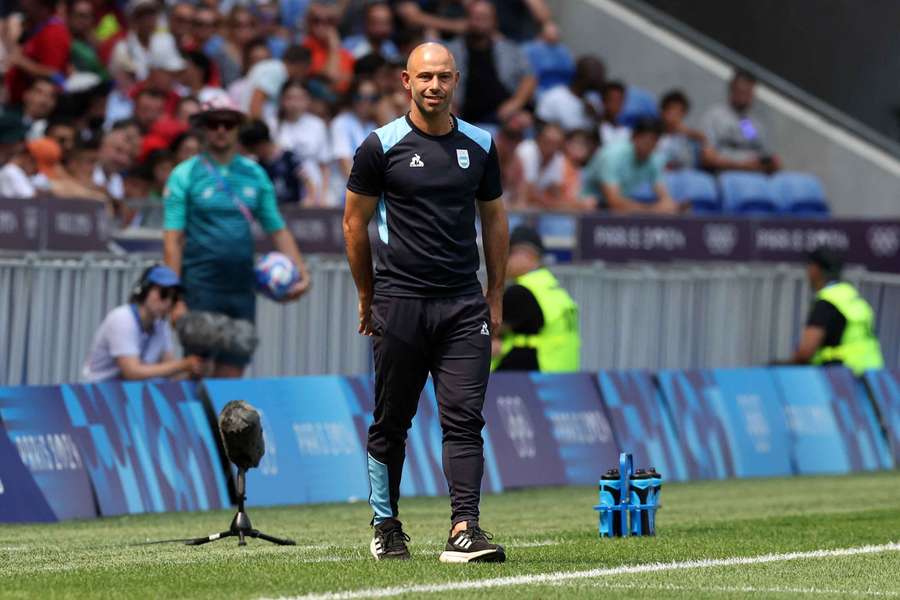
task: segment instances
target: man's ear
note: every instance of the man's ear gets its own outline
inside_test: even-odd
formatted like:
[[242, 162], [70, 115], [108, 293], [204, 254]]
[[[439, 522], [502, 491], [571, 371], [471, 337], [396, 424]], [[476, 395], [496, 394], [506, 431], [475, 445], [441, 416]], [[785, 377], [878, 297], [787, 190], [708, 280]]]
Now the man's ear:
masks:
[[401, 80], [402, 84], [405, 89], [409, 90], [411, 89], [410, 80], [410, 73], [405, 70], [401, 74]]

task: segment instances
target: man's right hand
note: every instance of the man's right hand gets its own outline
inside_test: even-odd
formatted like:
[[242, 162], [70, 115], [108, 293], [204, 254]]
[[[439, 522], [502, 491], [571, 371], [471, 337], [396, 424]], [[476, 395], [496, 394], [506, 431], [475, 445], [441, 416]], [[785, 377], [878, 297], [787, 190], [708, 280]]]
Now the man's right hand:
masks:
[[196, 355], [191, 355], [183, 358], [183, 370], [193, 378], [200, 378], [208, 375], [210, 371], [210, 366], [204, 358]]
[[371, 308], [371, 298], [360, 296], [358, 305], [359, 313], [359, 326], [358, 331], [361, 335], [368, 336], [373, 336], [375, 333], [372, 321]]

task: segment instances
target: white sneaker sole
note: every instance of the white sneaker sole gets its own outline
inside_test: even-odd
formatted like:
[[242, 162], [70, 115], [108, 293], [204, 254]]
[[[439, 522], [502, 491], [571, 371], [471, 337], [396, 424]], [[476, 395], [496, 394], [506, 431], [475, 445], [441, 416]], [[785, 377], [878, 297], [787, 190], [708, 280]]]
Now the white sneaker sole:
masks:
[[370, 552], [375, 559], [376, 560], [381, 560], [381, 558], [378, 553], [376, 547], [376, 540], [373, 538], [370, 544]]
[[501, 555], [502, 551], [498, 549], [488, 549], [476, 552], [469, 552], [443, 551], [439, 557], [439, 561], [445, 563], [457, 563], [480, 562], [501, 562], [506, 559], [504, 554], [503, 559], [497, 560], [493, 555]]

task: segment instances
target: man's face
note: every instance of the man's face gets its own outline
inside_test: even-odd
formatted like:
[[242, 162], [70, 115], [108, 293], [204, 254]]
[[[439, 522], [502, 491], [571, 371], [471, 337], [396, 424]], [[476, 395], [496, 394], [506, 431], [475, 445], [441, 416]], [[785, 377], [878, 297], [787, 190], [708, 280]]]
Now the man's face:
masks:
[[632, 139], [634, 144], [636, 156], [639, 162], [643, 162], [648, 159], [655, 149], [658, 141], [658, 134], [651, 132], [643, 132], [634, 135]]
[[478, 37], [488, 37], [494, 34], [496, 30], [496, 15], [493, 5], [482, 0], [478, 0], [470, 6], [468, 14], [468, 23], [467, 30], [469, 34]]
[[218, 20], [215, 12], [206, 8], [202, 8], [195, 11], [194, 22], [194, 27], [193, 32], [195, 37], [201, 45], [210, 39], [216, 32], [216, 28]]
[[47, 136], [58, 143], [64, 155], [69, 152], [71, 152], [74, 147], [76, 138], [76, 131], [74, 127], [70, 125], [58, 124], [48, 129]]
[[208, 114], [204, 120], [204, 126], [206, 133], [206, 142], [208, 146], [212, 151], [222, 153], [229, 152], [236, 146], [238, 137], [238, 127], [240, 121], [238, 117], [226, 112]]
[[52, 83], [44, 81], [36, 81], [26, 92], [23, 98], [24, 104], [24, 113], [32, 119], [39, 119], [46, 118], [53, 110], [55, 106], [57, 95], [55, 86]]
[[135, 102], [134, 111], [134, 117], [143, 132], [147, 132], [161, 115], [164, 113], [165, 101], [163, 97], [153, 94], [144, 93], [139, 95]]
[[195, 9], [191, 4], [181, 3], [176, 5], [171, 9], [169, 17], [169, 25], [171, 33], [175, 36], [180, 43], [184, 37], [190, 35], [195, 15]]
[[387, 5], [382, 4], [373, 6], [368, 12], [365, 25], [365, 29], [367, 37], [373, 40], [382, 41], [389, 39], [393, 33], [393, 16], [391, 10]]
[[68, 14], [67, 24], [74, 38], [83, 39], [87, 38], [93, 25], [94, 15], [93, 5], [90, 2], [82, 0], [74, 3]]
[[337, 14], [333, 7], [319, 4], [314, 4], [309, 7], [307, 15], [308, 23], [308, 31], [311, 36], [321, 42], [327, 42], [331, 35], [332, 30], [337, 26]]
[[624, 93], [617, 89], [611, 89], [603, 96], [603, 102], [604, 112], [613, 120], [615, 120], [621, 112], [624, 104]]
[[139, 37], [146, 38], [152, 35], [156, 27], [157, 23], [158, 13], [150, 7], [141, 9], [134, 14], [131, 19], [131, 24], [136, 33]]
[[123, 131], [120, 130], [116, 131], [111, 131], [103, 140], [99, 154], [99, 160], [104, 166], [107, 171], [118, 172], [126, 170], [132, 163], [132, 147]]
[[91, 182], [94, 166], [97, 162], [99, 158], [99, 153], [95, 150], [82, 149], [69, 161], [66, 164], [67, 170], [79, 181], [84, 183]]
[[364, 120], [368, 120], [373, 118], [375, 106], [380, 98], [376, 85], [371, 82], [364, 82], [358, 88], [354, 100], [354, 108], [357, 115]]
[[729, 100], [731, 105], [739, 112], [745, 112], [751, 108], [754, 98], [754, 91], [755, 85], [753, 82], [740, 78], [731, 83]]
[[679, 102], [671, 102], [661, 111], [661, 119], [664, 125], [668, 129], [676, 128], [682, 123], [686, 115], [686, 111], [684, 105]]
[[232, 36], [237, 45], [242, 48], [258, 35], [258, 30], [257, 21], [249, 11], [244, 10], [240, 10], [235, 12], [230, 24], [232, 32]]
[[292, 118], [296, 118], [308, 111], [311, 103], [310, 97], [306, 90], [298, 86], [293, 85], [284, 91], [281, 98], [281, 105], [286, 115], [288, 115]]
[[542, 130], [538, 137], [537, 142], [540, 153], [545, 160], [548, 160], [563, 148], [564, 139], [564, 135], [562, 131], [559, 127], [551, 125], [546, 125]]
[[152, 316], [153, 319], [162, 319], [170, 312], [174, 305], [175, 295], [175, 290], [172, 288], [161, 288], [157, 286], [153, 286], [149, 291], [144, 301], [144, 306]]
[[402, 72], [402, 82], [405, 88], [410, 90], [412, 99], [423, 114], [427, 116], [449, 111], [454, 93], [459, 79], [459, 74], [452, 59], [452, 55], [445, 50], [439, 48], [422, 52], [410, 61], [409, 69]]

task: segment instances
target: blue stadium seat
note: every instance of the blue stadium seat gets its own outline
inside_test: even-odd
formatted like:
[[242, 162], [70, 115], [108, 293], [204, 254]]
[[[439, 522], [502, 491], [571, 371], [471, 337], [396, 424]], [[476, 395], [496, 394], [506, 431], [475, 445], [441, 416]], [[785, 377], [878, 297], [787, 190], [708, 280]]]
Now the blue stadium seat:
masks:
[[781, 211], [794, 214], [816, 216], [827, 216], [830, 212], [822, 185], [818, 178], [811, 174], [799, 172], [781, 172], [771, 177], [771, 185], [775, 199]]
[[691, 202], [693, 213], [716, 213], [721, 212], [721, 204], [715, 180], [712, 176], [705, 172], [691, 169], [683, 169], [676, 171], [669, 171], [664, 174], [664, 181], [671, 196], [678, 202]]
[[778, 208], [769, 178], [764, 174], [736, 171], [727, 171], [719, 174], [719, 183], [722, 193], [722, 207], [725, 212], [743, 214], [770, 214], [778, 212]]
[[626, 90], [622, 112], [619, 116], [619, 123], [631, 127], [635, 123], [638, 118], [650, 116], [651, 117], [659, 117], [658, 104], [656, 96], [650, 92], [641, 88], [629, 86]]

